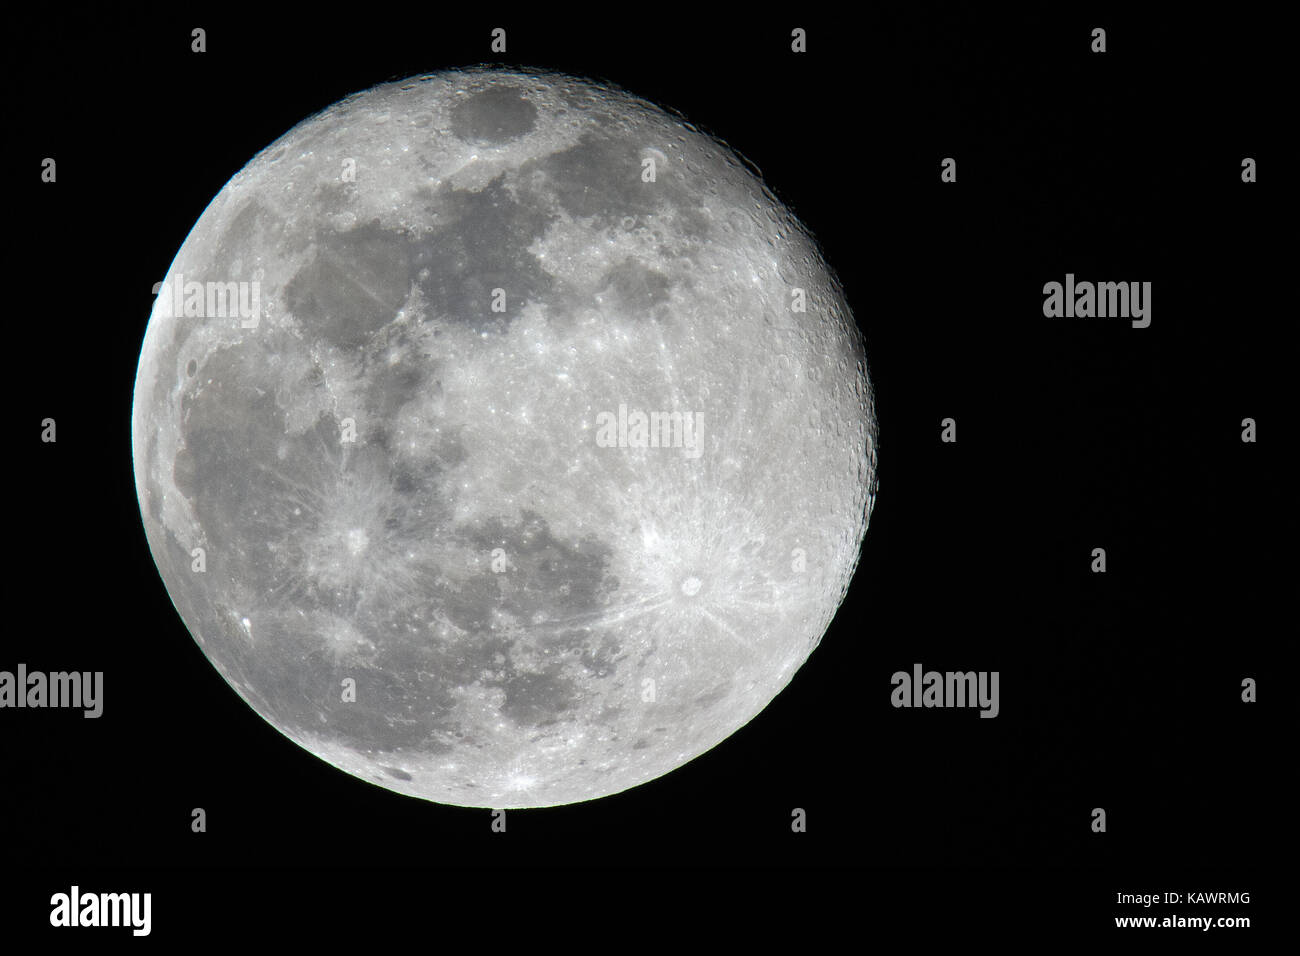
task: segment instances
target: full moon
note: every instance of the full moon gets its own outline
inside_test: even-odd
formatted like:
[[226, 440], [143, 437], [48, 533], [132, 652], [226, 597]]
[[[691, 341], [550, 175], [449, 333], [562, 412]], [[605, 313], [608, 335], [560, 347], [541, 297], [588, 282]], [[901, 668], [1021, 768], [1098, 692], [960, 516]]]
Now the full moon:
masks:
[[150, 549], [171, 600], [205, 656], [258, 715], [305, 749], [348, 773], [391, 790], [445, 804], [498, 808], [551, 806], [601, 798], [655, 779], [710, 750], [757, 715], [787, 684], [820, 641], [847, 590], [871, 513], [876, 483], [876, 422], [862, 339], [839, 284], [812, 237], [733, 150], [683, 119], [619, 89], [564, 74], [480, 68], [426, 75], [355, 94], [299, 124], [252, 159], [212, 200], [183, 243], [156, 295], [135, 377], [132, 429], [135, 486]]

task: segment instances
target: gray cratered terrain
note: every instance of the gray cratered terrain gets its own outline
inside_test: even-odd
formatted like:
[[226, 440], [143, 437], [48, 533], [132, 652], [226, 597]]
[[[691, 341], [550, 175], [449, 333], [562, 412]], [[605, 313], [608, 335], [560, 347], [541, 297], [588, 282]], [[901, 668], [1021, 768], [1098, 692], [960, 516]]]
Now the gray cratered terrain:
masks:
[[479, 69], [426, 76], [356, 94], [302, 123], [254, 158], [212, 201], [182, 246], [156, 301], [140, 356], [133, 408], [134, 476], [150, 547], [173, 603], [206, 656], [259, 715], [310, 752], [360, 778], [434, 802], [498, 808], [557, 805], [605, 796], [661, 776], [715, 746], [763, 710], [817, 645], [848, 587], [872, 506], [875, 477], [875, 422], [862, 342], [838, 285], [811, 238], [731, 150], [678, 118], [624, 92], [564, 75]]

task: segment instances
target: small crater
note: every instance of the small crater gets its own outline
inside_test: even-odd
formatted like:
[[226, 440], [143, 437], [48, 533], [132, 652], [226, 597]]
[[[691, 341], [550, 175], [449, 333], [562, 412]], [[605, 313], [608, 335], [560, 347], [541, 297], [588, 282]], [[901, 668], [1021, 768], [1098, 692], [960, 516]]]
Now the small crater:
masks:
[[390, 767], [385, 767], [384, 770], [388, 775], [395, 779], [403, 781], [410, 781], [413, 779], [411, 775], [401, 769]]

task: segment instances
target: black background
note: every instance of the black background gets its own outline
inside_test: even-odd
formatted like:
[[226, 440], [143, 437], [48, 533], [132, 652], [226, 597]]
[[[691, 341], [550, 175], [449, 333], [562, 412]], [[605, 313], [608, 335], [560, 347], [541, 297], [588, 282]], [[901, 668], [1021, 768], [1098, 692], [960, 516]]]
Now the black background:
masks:
[[[636, 8], [453, 17], [434, 7], [277, 14], [221, 6], [184, 12], [34, 11], [11, 23], [8, 178], [18, 271], [4, 388], [13, 429], [9, 510], [19, 562], [6, 577], [10, 616], [0, 669], [105, 671], [105, 715], [96, 721], [58, 710], [0, 712], [0, 838], [22, 879], [10, 924], [41, 928], [51, 893], [68, 888], [153, 890], [155, 937], [212, 917], [199, 886], [240, 886], [265, 908], [338, 893], [422, 893], [426, 887], [505, 886], [485, 868], [540, 866], [839, 866], [839, 888], [862, 900], [918, 901], [930, 915], [975, 899], [996, 919], [1070, 915], [1082, 928], [1111, 926], [1116, 891], [1256, 890], [1272, 838], [1273, 648], [1283, 640], [1280, 489], [1281, 379], [1295, 308], [1281, 309], [1277, 130], [1294, 122], [1279, 106], [1270, 26], [1176, 17], [1150, 23], [1099, 11], [1011, 20], [983, 15], [716, 14]], [[438, 806], [391, 793], [336, 771], [275, 732], [231, 691], [188, 636], [157, 575], [141, 527], [130, 467], [130, 395], [152, 291], [207, 203], [248, 159], [309, 114], [377, 82], [479, 61], [554, 68], [605, 79], [681, 113], [744, 153], [821, 241], [864, 331], [880, 421], [879, 494], [852, 591], [819, 648], [765, 712], [712, 751], [663, 778], [594, 803], [508, 814], [507, 834], [491, 833], [489, 811]], [[890, 675], [917, 662], [938, 670], [1000, 670], [1002, 714], [891, 708]], [[1042, 285], [1070, 272], [1080, 280], [1152, 281], [1152, 325], [1042, 317]], [[509, 54], [490, 54], [489, 30], [508, 29]], [[809, 53], [789, 53], [793, 25], [808, 29]], [[1259, 160], [1261, 183], [1241, 183], [1242, 157]], [[1245, 676], [1260, 679], [1261, 703], [1241, 703]], [[39, 443], [39, 420], [58, 420], [58, 444]], [[206, 28], [208, 53], [189, 53], [191, 27]], [[38, 181], [44, 156], [58, 159], [57, 185]], [[1259, 421], [1259, 444], [1239, 441], [1243, 417]], [[1094, 25], [1108, 29], [1107, 53], [1088, 51]], [[1108, 573], [1089, 573], [1092, 548], [1107, 549]], [[958, 183], [940, 183], [940, 160], [957, 159]], [[940, 420], [956, 418], [958, 443], [940, 443]], [[208, 833], [190, 832], [191, 808], [206, 808]], [[808, 833], [791, 833], [791, 808], [807, 810]], [[1091, 832], [1092, 807], [1107, 809], [1108, 832]]]

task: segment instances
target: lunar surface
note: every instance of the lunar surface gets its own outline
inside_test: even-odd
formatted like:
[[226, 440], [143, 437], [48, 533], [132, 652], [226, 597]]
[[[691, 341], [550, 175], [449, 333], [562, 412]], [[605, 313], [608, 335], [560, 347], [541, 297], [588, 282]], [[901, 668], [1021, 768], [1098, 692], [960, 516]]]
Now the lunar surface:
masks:
[[475, 69], [420, 77], [358, 93], [300, 124], [254, 158], [213, 199], [183, 244], [158, 292], [139, 359], [132, 420], [135, 483], [150, 548], [173, 603], [209, 661], [260, 716], [304, 748], [346, 772], [394, 791], [442, 803], [493, 808], [552, 806], [610, 795], [661, 776], [714, 747], [761, 712], [815, 649], [848, 588], [874, 501], [876, 424], [863, 344], [840, 287], [812, 238], [735, 152], [678, 117], [618, 89], [560, 74]]

